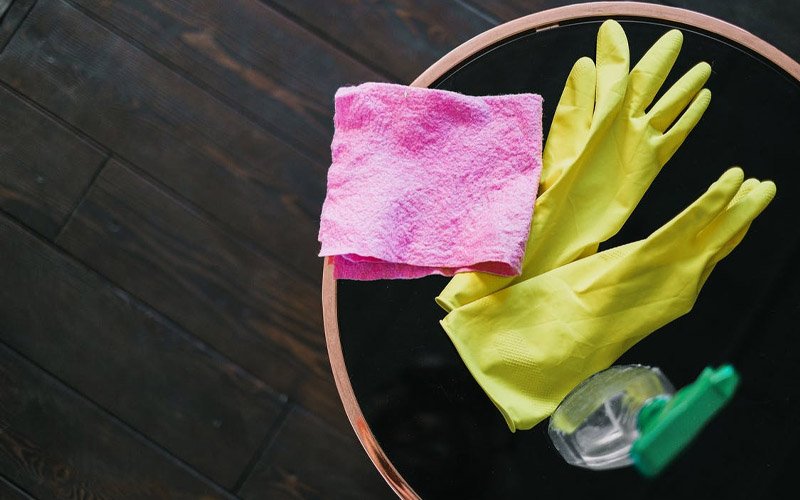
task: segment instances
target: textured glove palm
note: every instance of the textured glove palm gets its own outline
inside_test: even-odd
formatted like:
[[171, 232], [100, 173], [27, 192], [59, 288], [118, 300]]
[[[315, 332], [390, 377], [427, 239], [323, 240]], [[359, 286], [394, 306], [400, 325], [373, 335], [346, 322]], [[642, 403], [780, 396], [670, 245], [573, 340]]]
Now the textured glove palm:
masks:
[[567, 393], [585, 378], [609, 366], [630, 347], [653, 331], [689, 311], [714, 266], [740, 242], [753, 219], [769, 204], [775, 193], [775, 184], [751, 179], [744, 183], [741, 168], [729, 170], [689, 207], [647, 239], [598, 253], [550, 271], [453, 310], [441, 322], [472, 374], [504, 416], [511, 430], [528, 429], [549, 416]]

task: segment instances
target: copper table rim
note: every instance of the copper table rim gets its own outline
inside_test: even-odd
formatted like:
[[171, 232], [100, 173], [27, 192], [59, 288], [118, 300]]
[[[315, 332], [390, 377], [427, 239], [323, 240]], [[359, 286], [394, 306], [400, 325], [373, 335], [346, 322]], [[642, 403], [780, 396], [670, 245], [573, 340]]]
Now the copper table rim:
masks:
[[[585, 18], [624, 16], [675, 22], [719, 35], [749, 49], [765, 58], [785, 71], [800, 82], [800, 64], [767, 42], [737, 26], [713, 17], [684, 9], [647, 3], [610, 1], [606, 2], [580, 3], [539, 12], [510, 21], [480, 34], [460, 45], [433, 64], [409, 85], [417, 87], [428, 87], [454, 68], [482, 50], [503, 40], [523, 32], [538, 31], [558, 26], [562, 22]], [[336, 386], [348, 418], [362, 446], [375, 466], [395, 493], [403, 500], [423, 500], [419, 496], [396, 469], [380, 446], [365, 419], [354, 393], [346, 367], [341, 346], [338, 322], [336, 281], [333, 276], [333, 258], [325, 258], [323, 266], [322, 297], [324, 327], [327, 347]]]

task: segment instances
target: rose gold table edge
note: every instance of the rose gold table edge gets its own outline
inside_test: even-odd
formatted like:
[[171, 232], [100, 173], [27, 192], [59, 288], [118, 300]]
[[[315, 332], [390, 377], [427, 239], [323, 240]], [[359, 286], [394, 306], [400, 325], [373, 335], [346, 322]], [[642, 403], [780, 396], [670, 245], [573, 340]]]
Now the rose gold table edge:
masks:
[[[457, 47], [432, 65], [409, 85], [419, 87], [428, 87], [454, 67], [481, 50], [504, 39], [525, 31], [555, 27], [558, 23], [580, 18], [626, 16], [647, 18], [676, 22], [718, 34], [754, 51], [769, 60], [800, 81], [800, 64], [770, 44], [743, 29], [714, 17], [683, 9], [639, 2], [616, 2], [612, 1], [575, 4], [539, 12], [510, 21], [478, 35]], [[377, 442], [363, 415], [352, 388], [342, 353], [339, 333], [337, 307], [337, 288], [333, 273], [332, 258], [326, 258], [323, 265], [322, 302], [326, 342], [336, 386], [348, 418], [361, 444], [376, 467], [395, 493], [404, 500], [422, 500], [398, 472]]]
[[370, 458], [386, 481], [400, 498], [411, 500], [421, 500], [391, 463], [376, 440], [364, 417], [355, 397], [349, 378], [344, 360], [339, 336], [337, 306], [336, 281], [333, 277], [333, 266], [331, 258], [326, 258], [323, 269], [322, 296], [324, 326], [326, 337], [326, 343], [336, 386], [345, 409], [348, 418], [360, 442]]
[[448, 71], [472, 55], [495, 43], [519, 33], [533, 29], [544, 29], [557, 26], [561, 22], [582, 18], [625, 16], [639, 17], [676, 22], [715, 33], [738, 43], [763, 56], [786, 71], [796, 79], [800, 80], [800, 64], [770, 44], [741, 28], [711, 16], [683, 9], [639, 2], [610, 2], [582, 3], [556, 8], [522, 17], [505, 23], [478, 35], [459, 46], [437, 61], [411, 83], [411, 86], [428, 87]]

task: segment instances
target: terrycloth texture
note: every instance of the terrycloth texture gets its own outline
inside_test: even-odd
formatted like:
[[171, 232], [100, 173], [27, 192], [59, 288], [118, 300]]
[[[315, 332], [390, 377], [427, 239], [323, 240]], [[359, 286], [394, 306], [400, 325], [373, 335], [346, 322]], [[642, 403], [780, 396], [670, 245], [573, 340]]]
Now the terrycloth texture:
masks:
[[319, 236], [322, 256], [334, 256], [334, 277], [352, 279], [416, 278], [432, 274], [450, 276], [459, 271], [481, 271], [506, 276], [519, 275], [539, 182], [542, 146], [541, 111], [542, 97], [535, 94], [473, 97], [445, 91], [380, 83], [370, 83], [338, 89], [335, 98], [334, 134], [326, 200], [323, 206]]
[[[357, 256], [351, 255], [347, 256], [335, 255], [334, 260], [334, 276], [338, 279], [373, 280], [390, 278], [397, 279], [412, 279], [424, 277], [432, 274], [451, 275], [455, 273], [474, 271], [476, 267], [448, 268], [424, 266], [417, 266], [380, 261], [359, 261]], [[501, 274], [507, 269], [507, 264], [503, 263], [483, 262], [480, 271]]]

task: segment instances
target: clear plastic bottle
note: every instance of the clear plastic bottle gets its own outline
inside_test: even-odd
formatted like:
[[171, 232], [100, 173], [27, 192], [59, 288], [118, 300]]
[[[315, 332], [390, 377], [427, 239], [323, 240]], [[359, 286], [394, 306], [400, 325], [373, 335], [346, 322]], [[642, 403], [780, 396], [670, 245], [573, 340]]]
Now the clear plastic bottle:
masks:
[[616, 468], [634, 464], [641, 473], [650, 476], [658, 474], [693, 438], [705, 424], [732, 396], [738, 383], [738, 376], [731, 366], [727, 365], [718, 369], [706, 368], [697, 381], [675, 394], [674, 387], [658, 368], [636, 365], [614, 366], [589, 378], [575, 388], [562, 402], [550, 418], [548, 432], [555, 447], [569, 464], [597, 470]]

